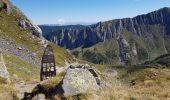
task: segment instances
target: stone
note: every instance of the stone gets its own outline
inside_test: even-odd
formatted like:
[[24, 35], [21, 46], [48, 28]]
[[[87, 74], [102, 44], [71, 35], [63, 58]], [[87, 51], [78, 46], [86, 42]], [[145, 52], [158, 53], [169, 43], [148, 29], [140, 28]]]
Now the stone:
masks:
[[5, 64], [2, 53], [2, 50], [0, 50], [0, 76], [6, 79], [7, 79], [8, 83], [10, 81], [9, 78], [10, 77], [9, 72], [8, 72], [6, 67]]
[[89, 90], [95, 91], [99, 90], [100, 86], [100, 81], [101, 81], [99, 76], [97, 72], [91, 67], [89, 65], [77, 64], [72, 64], [74, 65], [70, 65], [70, 66], [67, 70], [65, 77], [64, 76], [62, 87], [64, 91], [64, 95], [69, 96], [76, 95], [78, 94], [87, 92]]
[[32, 34], [40, 38], [42, 38], [42, 31], [36, 24], [35, 25], [32, 21], [28, 20], [26, 22], [27, 27], [31, 29], [32, 30]]
[[35, 96], [32, 100], [46, 100], [46, 99], [44, 94], [39, 94]]
[[24, 48], [20, 47], [17, 47], [18, 50], [22, 50]]
[[42, 35], [42, 31], [37, 25], [33, 25], [32, 29], [33, 31], [33, 35], [38, 36], [36, 37], [41, 37]]
[[137, 45], [133, 44], [132, 49], [132, 53], [135, 57], [136, 56], [138, 55], [136, 46]]
[[19, 26], [25, 29], [28, 28], [26, 29], [31, 29], [32, 30], [32, 34], [40, 38], [42, 38], [42, 30], [35, 24], [29, 20], [25, 18], [21, 18], [23, 19], [18, 19], [17, 21]]
[[18, 20], [18, 25], [23, 28], [25, 29], [27, 26], [25, 20]]

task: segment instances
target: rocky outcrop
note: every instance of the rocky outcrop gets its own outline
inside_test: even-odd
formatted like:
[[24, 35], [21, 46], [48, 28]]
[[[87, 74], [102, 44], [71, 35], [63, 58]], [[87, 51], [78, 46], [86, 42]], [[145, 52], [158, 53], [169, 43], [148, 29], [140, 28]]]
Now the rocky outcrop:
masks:
[[18, 19], [18, 25], [23, 28], [26, 29], [31, 29], [32, 30], [32, 34], [38, 37], [42, 38], [42, 31], [37, 25], [33, 24], [34, 23], [26, 19]]
[[68, 68], [65, 76], [63, 80], [62, 89], [63, 87], [64, 93], [65, 95], [70, 96], [76, 95], [78, 94], [87, 92], [89, 90], [93, 90], [95, 91], [99, 89], [100, 83], [101, 79], [100, 81], [100, 77], [96, 70], [94, 69], [88, 65], [87, 65], [76, 64], [72, 65]]
[[[104, 22], [100, 22], [96, 24], [88, 26], [74, 28], [70, 27], [60, 27], [62, 26], [50, 28], [49, 29], [44, 26], [39, 26], [42, 28], [44, 36], [50, 41], [51, 41], [63, 47], [70, 49], [74, 49], [79, 47], [86, 48], [90, 47], [100, 42], [104, 42], [108, 40], [112, 39], [118, 42], [119, 46], [118, 50], [120, 51], [119, 58], [120, 56], [121, 61], [125, 62], [133, 57], [132, 56], [131, 52], [132, 53], [137, 56], [140, 61], [144, 61], [148, 58], [152, 58], [160, 55], [166, 53], [166, 51], [170, 51], [170, 47], [168, 43], [169, 40], [170, 42], [170, 27], [169, 29], [170, 23], [170, 8], [165, 7], [156, 11], [146, 14], [137, 16], [133, 18], [128, 18], [112, 20]], [[143, 54], [150, 56], [151, 57], [142, 57]], [[153, 48], [155, 52], [151, 53], [151, 49], [153, 52]], [[136, 47], [133, 46], [134, 42]], [[163, 51], [161, 54], [158, 52]], [[162, 49], [160, 51], [160, 48], [164, 48]]]
[[5, 65], [5, 64], [2, 53], [2, 50], [0, 48], [0, 77], [4, 77], [3, 78], [7, 79], [8, 83], [10, 79], [9, 71], [8, 73], [6, 66]]

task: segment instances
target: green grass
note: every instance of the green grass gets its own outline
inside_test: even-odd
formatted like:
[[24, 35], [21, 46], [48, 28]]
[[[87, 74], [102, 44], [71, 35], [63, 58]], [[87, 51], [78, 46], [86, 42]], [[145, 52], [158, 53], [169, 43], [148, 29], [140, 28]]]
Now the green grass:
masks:
[[55, 60], [57, 64], [57, 66], [62, 67], [64, 67], [66, 62], [71, 63], [75, 61], [70, 53], [69, 53], [64, 49], [60, 47], [55, 44], [51, 43], [49, 43], [52, 47], [54, 51]]
[[17, 96], [18, 91], [15, 90], [14, 86], [5, 84], [0, 84], [0, 100], [19, 100], [19, 98]]
[[[15, 82], [16, 81], [22, 81], [20, 80], [24, 81], [22, 80], [27, 81], [38, 81], [39, 79], [40, 68], [36, 67], [38, 66], [33, 66], [18, 58], [12, 55], [6, 54], [5, 53], [4, 57], [6, 64], [7, 70], [9, 71], [11, 78], [11, 80]], [[15, 77], [17, 74], [17, 78]]]
[[[62, 92], [59, 88], [60, 87], [61, 88], [60, 84], [64, 76], [64, 73], [60, 73], [62, 74], [59, 74], [55, 77], [50, 78], [42, 83], [43, 84], [38, 84], [32, 91], [32, 95], [34, 96], [38, 94], [43, 94], [47, 96], [48, 98], [52, 98], [56, 95], [58, 95], [62, 96]], [[58, 88], [56, 88], [57, 86]]]
[[[72, 50], [72, 54], [76, 53], [74, 52], [78, 53], [78, 56], [77, 56], [79, 59], [86, 60], [90, 62], [98, 64], [101, 63], [99, 64], [112, 65], [116, 65], [120, 64], [118, 55], [119, 55], [118, 43], [115, 40], [111, 39], [112, 40], [107, 40], [104, 42], [99, 43], [91, 47], [87, 48], [85, 48], [82, 50], [79, 48], [78, 48], [74, 50]], [[90, 53], [89, 57], [85, 54]]]
[[17, 22], [18, 16], [17, 18], [15, 14], [7, 15], [5, 11], [1, 11], [0, 14], [1, 15], [0, 18], [0, 30], [2, 31], [0, 36], [2, 37], [0, 38], [4, 37], [9, 37], [14, 40], [17, 44], [22, 45], [23, 45], [27, 48], [33, 51], [37, 51], [39, 48], [40, 50], [43, 48], [42, 44], [41, 46], [39, 42], [41, 41], [38, 41], [38, 38], [33, 39], [32, 36], [31, 31], [29, 30], [24, 29], [20, 28], [17, 24]]
[[5, 78], [0, 77], [0, 84], [6, 84], [7, 83]]

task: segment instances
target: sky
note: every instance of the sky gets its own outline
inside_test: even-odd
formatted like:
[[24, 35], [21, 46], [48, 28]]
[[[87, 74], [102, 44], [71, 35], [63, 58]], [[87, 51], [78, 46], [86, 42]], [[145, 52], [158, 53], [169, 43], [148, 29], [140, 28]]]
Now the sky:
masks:
[[59, 24], [63, 25], [74, 24], [88, 24], [97, 22], [102, 21], [104, 21], [116, 19], [129, 17], [133, 17], [141, 14], [145, 14], [152, 11], [157, 10], [164, 7], [170, 7], [170, 0], [11, 0], [25, 15], [35, 23], [40, 25], [41, 24]]

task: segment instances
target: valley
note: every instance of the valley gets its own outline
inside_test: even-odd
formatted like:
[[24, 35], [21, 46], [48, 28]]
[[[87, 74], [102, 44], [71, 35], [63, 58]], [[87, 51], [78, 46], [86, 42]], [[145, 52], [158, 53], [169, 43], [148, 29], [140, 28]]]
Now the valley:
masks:
[[[0, 0], [0, 100], [169, 100], [170, 98], [170, 51], [170, 7], [165, 7], [158, 10], [131, 18], [118, 19], [100, 22], [90, 25], [65, 25], [61, 26], [49, 25], [36, 25], [17, 7], [9, 0]], [[49, 52], [55, 59], [56, 76], [47, 78], [46, 80], [40, 81], [40, 77], [42, 62], [44, 51], [48, 44], [53, 49], [53, 53]], [[46, 64], [46, 69], [47, 73], [51, 74], [48, 68], [48, 64]], [[50, 58], [46, 57], [47, 63], [51, 63]]]
[[[148, 60], [151, 60], [161, 55], [165, 54], [169, 52], [169, 25], [170, 8], [166, 7], [146, 14], [141, 15], [131, 18], [117, 19], [103, 22], [99, 22], [96, 24], [85, 26], [80, 25], [56, 26], [51, 26], [39, 25], [43, 32], [43, 36], [48, 40], [60, 46], [71, 50], [73, 55], [97, 64], [101, 63], [114, 65], [129, 64], [135, 64], [144, 62]], [[96, 61], [94, 61], [95, 57], [100, 58]], [[94, 60], [89, 59], [89, 55], [94, 55], [90, 57]], [[119, 63], [112, 63], [112, 61]], [[108, 56], [108, 52], [109, 54], [110, 56]], [[112, 53], [111, 56], [110, 52]]]

